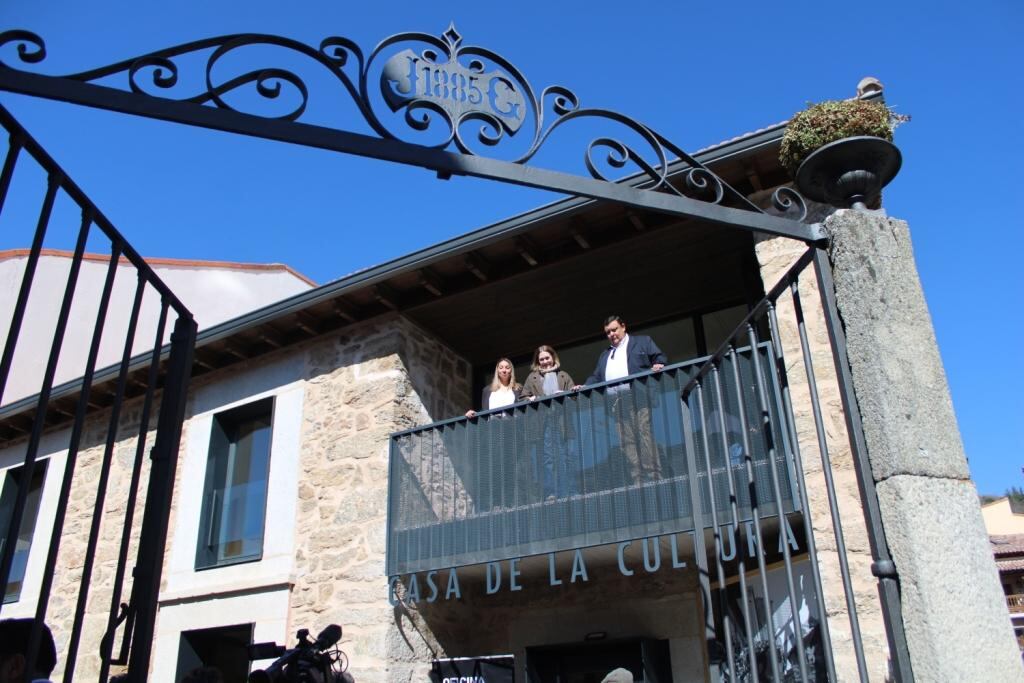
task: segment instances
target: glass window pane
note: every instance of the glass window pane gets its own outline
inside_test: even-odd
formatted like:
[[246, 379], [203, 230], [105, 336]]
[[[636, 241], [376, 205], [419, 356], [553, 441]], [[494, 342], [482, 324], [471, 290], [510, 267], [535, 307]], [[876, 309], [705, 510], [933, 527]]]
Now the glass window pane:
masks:
[[[723, 309], [706, 314], [702, 317], [708, 353], [712, 353], [725, 341], [728, 336], [747, 315], [748, 309], [744, 304]], [[746, 346], [745, 340], [737, 346]]]
[[258, 560], [262, 553], [271, 440], [271, 421], [272, 401], [266, 400], [215, 417], [208, 464], [203, 514], [197, 559], [197, 568], [244, 561]]
[[[16, 602], [21, 594], [35, 527], [45, 475], [47, 460], [37, 462], [32, 476], [18, 535], [15, 540], [16, 546], [12, 565], [3, 600], [4, 603]], [[14, 511], [22, 468], [18, 467], [8, 470], [5, 475], [0, 500], [0, 553], [7, 544], [6, 534]]]

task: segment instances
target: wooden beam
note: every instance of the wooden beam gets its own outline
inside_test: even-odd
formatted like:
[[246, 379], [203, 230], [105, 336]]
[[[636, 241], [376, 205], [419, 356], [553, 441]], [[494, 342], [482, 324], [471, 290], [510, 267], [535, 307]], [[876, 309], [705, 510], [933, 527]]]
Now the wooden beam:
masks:
[[444, 291], [444, 287], [440, 277], [430, 268], [424, 268], [419, 271], [419, 284], [434, 296], [439, 297], [443, 295]]
[[113, 404], [113, 395], [109, 392], [101, 394], [99, 390], [103, 388], [95, 385], [90, 392], [87, 404], [89, 406], [96, 409], [104, 409]]
[[383, 282], [373, 286], [373, 294], [377, 301], [393, 311], [397, 311], [399, 308], [398, 300], [399, 301], [398, 295], [392, 287]]
[[572, 227], [570, 230], [570, 234], [578, 245], [584, 250], [588, 250], [592, 247], [590, 243], [583, 234], [580, 229], [576, 227]]
[[637, 232], [643, 232], [647, 229], [646, 225], [639, 215], [632, 211], [627, 211], [627, 217], [629, 221]]
[[481, 282], [489, 281], [492, 271], [490, 264], [480, 255], [473, 252], [465, 254], [464, 262], [467, 269]]
[[266, 329], [261, 329], [258, 333], [258, 338], [264, 343], [274, 348], [280, 348], [284, 345], [278, 337], [267, 334]]
[[74, 418], [74, 409], [62, 407], [60, 400], [49, 403], [48, 409], [67, 418]]
[[529, 266], [534, 267], [539, 264], [538, 253], [537, 249], [524, 237], [520, 237], [515, 240], [514, 246], [520, 255]]
[[212, 370], [216, 368], [216, 361], [207, 358], [211, 353], [205, 348], [196, 348], [193, 355], [193, 360], [195, 364], [208, 370]]
[[744, 164], [744, 170], [747, 178], [756, 192], [763, 190], [763, 185], [758, 172], [755, 166], [751, 164]]
[[13, 416], [6, 421], [6, 426], [12, 430], [18, 432], [19, 436], [30, 432], [32, 428], [34, 420], [27, 415], [22, 414], [20, 415]]
[[249, 356], [244, 353], [233, 346], [228, 344], [223, 344], [223, 348], [225, 352], [231, 355], [240, 360], [248, 360]]
[[332, 301], [335, 312], [338, 316], [350, 323], [354, 323], [358, 321], [358, 311], [354, 305], [341, 298], [337, 298]]
[[295, 325], [311, 336], [315, 336], [319, 334], [316, 321], [313, 320], [311, 316], [303, 311], [297, 311], [294, 317]]

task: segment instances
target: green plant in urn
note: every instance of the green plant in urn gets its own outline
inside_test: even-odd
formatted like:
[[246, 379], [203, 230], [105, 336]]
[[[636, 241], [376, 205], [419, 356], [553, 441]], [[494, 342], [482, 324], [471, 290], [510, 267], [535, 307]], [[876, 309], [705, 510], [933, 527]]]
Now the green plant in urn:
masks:
[[901, 164], [899, 150], [892, 144], [894, 127], [910, 118], [895, 114], [885, 103], [877, 100], [852, 99], [827, 101], [812, 105], [793, 116], [782, 139], [779, 155], [780, 164], [796, 179], [798, 188], [807, 197], [839, 206], [861, 208], [877, 199], [881, 190], [897, 173]]

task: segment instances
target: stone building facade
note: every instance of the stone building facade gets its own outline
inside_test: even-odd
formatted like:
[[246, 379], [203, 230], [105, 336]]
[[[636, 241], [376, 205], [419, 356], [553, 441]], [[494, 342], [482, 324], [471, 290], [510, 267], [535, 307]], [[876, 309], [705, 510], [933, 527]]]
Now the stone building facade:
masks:
[[[556, 669], [590, 681], [597, 666], [625, 665], [656, 680], [713, 681], [726, 664], [720, 633], [709, 634], [749, 573], [739, 609], [767, 633], [804, 637], [819, 603], [825, 608], [838, 681], [858, 679], [849, 606], [855, 605], [870, 680], [885, 680], [890, 670], [888, 648], [859, 490], [829, 341], [811, 270], [801, 280], [800, 291], [840, 520], [833, 520], [791, 295], [777, 300], [780, 344], [793, 405], [792, 450], [799, 450], [804, 472], [791, 483], [808, 497], [807, 509], [779, 510], [758, 554], [749, 531], [732, 537], [732, 553], [768, 560], [760, 574], [752, 561], [727, 575], [701, 576], [698, 537], [715, 548], [709, 531], [670, 527], [651, 534], [617, 528], [617, 539], [518, 555], [495, 552], [483, 561], [394, 572], [389, 566], [389, 536], [397, 530], [389, 516], [399, 462], [391, 447], [394, 434], [436, 423], [461, 426], [500, 356], [510, 356], [522, 378], [536, 344], [553, 343], [562, 353], [563, 367], [582, 383], [603, 345], [599, 324], [611, 311], [627, 316], [631, 332], [653, 335], [668, 353], [673, 373], [711, 354], [807, 248], [803, 243], [576, 200], [544, 208], [311, 291], [283, 305], [257, 311], [200, 340], [185, 414], [163, 571], [150, 680], [169, 683], [198, 662], [249, 669], [218, 654], [246, 642], [293, 643], [295, 631], [340, 623], [350, 671], [360, 683], [425, 681], [439, 659], [512, 655], [517, 680], [548, 680]], [[76, 608], [81, 575], [93, 563], [75, 674], [84, 681], [98, 672], [132, 468], [138, 456], [139, 404], [130, 401], [122, 412], [104, 499], [98, 504], [95, 487], [104, 470], [106, 412], [93, 413], [76, 468], [47, 617], [63, 652]], [[235, 545], [255, 542], [258, 550], [211, 562], [206, 555], [226, 504], [212, 464], [230, 425], [255, 420], [268, 443], [264, 474], [247, 482]], [[66, 430], [46, 435], [40, 455], [48, 462], [20, 595], [3, 608], [4, 616], [32, 616], [45, 554], [39, 540], [52, 525], [66, 459]], [[770, 143], [782, 133], [780, 126], [703, 152], [705, 160], [754, 199], [782, 182]], [[459, 475], [435, 481], [432, 461], [412, 473], [422, 484], [420, 505], [443, 527], [470, 516], [472, 492]], [[0, 443], [0, 470], [14, 469], [23, 457], [24, 439]], [[634, 501], [630, 487], [612, 483], [596, 493], [623, 501]], [[795, 613], [784, 592], [787, 566], [800, 587]], [[678, 455], [686, 444], [666, 427], [659, 446]], [[94, 519], [99, 542], [94, 559], [84, 555]], [[474, 511], [511, 519], [515, 509], [478, 506]], [[848, 562], [853, 596], [847, 600], [839, 568]], [[802, 530], [810, 526], [818, 553], [810, 555]], [[752, 644], [737, 666], [758, 664]], [[797, 474], [792, 452], [786, 451], [783, 468]], [[126, 557], [133, 557], [138, 538], [130, 535]], [[815, 566], [821, 574], [820, 595], [811, 578]], [[140, 518], [145, 499], [140, 495], [133, 517]], [[782, 547], [793, 553], [792, 563], [782, 562]], [[441, 437], [437, 451], [453, 447]]]

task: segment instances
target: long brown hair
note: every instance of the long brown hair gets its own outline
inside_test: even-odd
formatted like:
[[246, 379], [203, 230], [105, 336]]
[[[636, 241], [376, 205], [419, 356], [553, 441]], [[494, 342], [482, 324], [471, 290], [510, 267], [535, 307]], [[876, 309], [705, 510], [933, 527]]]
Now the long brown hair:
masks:
[[534, 351], [531, 369], [533, 371], [541, 371], [538, 359], [541, 352], [548, 352], [552, 357], [555, 368], [560, 368], [560, 360], [558, 355], [554, 348], [548, 345], [541, 345]]
[[516, 382], [514, 365], [510, 359], [502, 357], [496, 363], [495, 368], [490, 388], [492, 392], [500, 390], [503, 386], [498, 375], [498, 366], [503, 362], [508, 363], [511, 369], [509, 384], [508, 387], [514, 391], [520, 389], [520, 385]]

